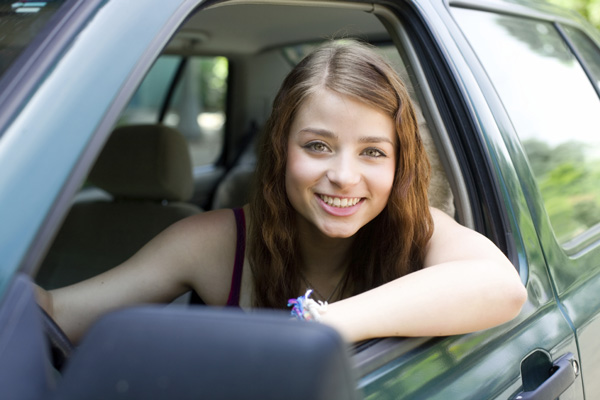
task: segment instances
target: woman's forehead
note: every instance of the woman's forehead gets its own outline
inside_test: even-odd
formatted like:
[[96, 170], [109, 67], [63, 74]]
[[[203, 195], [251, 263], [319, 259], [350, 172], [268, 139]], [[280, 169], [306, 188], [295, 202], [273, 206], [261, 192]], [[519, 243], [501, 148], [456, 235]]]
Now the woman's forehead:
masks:
[[382, 136], [392, 141], [396, 135], [394, 120], [382, 110], [354, 97], [329, 90], [320, 90], [311, 94], [300, 106], [295, 115], [291, 124], [291, 135], [303, 132], [311, 132], [325, 136], [329, 136], [333, 139], [345, 133], [351, 132], [355, 133], [360, 132], [360, 136]]

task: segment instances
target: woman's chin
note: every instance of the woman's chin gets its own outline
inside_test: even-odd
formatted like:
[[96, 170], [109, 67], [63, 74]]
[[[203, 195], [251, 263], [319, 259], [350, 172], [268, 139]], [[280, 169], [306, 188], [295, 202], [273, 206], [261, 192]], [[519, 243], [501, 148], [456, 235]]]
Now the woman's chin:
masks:
[[342, 239], [349, 238], [355, 235], [359, 229], [356, 229], [353, 227], [334, 228], [330, 227], [328, 228], [323, 226], [320, 230], [323, 235], [329, 238], [336, 239]]

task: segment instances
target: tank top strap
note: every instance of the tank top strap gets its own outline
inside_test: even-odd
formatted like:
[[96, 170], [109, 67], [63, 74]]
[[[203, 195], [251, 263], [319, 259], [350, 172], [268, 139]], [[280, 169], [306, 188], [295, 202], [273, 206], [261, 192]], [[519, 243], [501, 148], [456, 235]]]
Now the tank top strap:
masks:
[[243, 267], [245, 258], [246, 236], [246, 227], [244, 210], [241, 208], [234, 208], [233, 210], [236, 222], [237, 233], [236, 248], [234, 264], [231, 285], [228, 299], [226, 305], [228, 306], [239, 307]]

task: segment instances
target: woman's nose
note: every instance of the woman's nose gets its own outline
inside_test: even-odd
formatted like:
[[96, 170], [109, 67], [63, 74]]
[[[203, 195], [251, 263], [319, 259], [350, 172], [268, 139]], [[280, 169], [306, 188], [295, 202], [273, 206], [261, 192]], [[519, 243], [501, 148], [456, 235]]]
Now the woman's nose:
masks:
[[360, 182], [361, 176], [358, 166], [355, 160], [353, 160], [351, 156], [341, 154], [332, 159], [327, 173], [327, 177], [330, 182], [336, 186], [343, 188], [353, 186]]

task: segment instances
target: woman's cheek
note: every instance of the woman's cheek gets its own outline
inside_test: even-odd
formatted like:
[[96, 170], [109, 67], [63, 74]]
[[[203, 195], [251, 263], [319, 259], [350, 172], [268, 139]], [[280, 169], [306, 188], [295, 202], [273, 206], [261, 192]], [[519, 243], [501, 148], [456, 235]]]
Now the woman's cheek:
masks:
[[381, 198], [385, 199], [385, 204], [389, 198], [392, 188], [395, 175], [395, 165], [392, 163], [386, 163], [385, 165], [379, 166], [382, 168], [377, 168], [370, 172], [369, 179], [375, 189]]
[[300, 185], [309, 185], [318, 180], [322, 167], [318, 161], [307, 155], [296, 152], [289, 155], [288, 162], [287, 173], [290, 180]]

